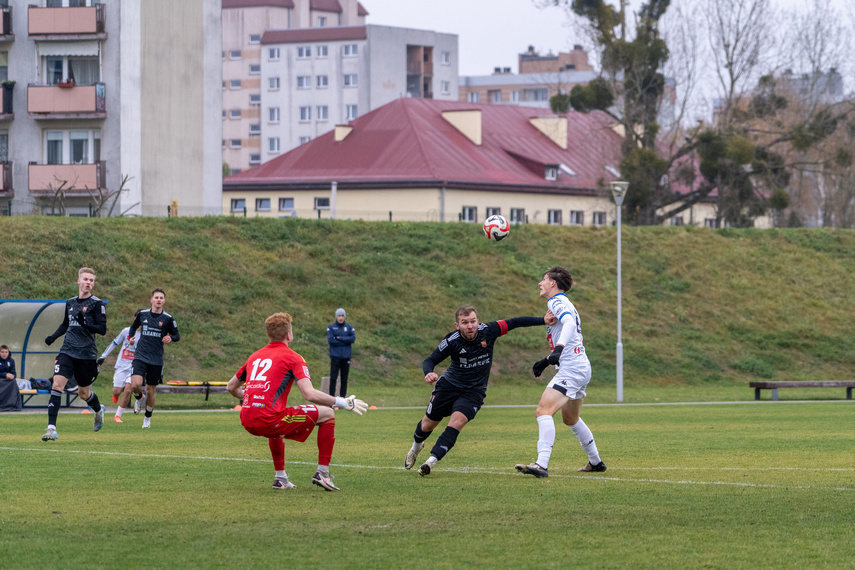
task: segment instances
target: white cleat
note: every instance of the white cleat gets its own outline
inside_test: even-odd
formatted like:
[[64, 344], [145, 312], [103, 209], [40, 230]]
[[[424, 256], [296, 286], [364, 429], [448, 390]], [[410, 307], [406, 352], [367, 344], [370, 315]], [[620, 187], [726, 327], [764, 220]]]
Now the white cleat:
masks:
[[42, 441], [54, 441], [58, 439], [58, 434], [55, 428], [47, 428], [46, 433], [41, 437]]
[[144, 410], [146, 401], [146, 395], [143, 395], [140, 399], [135, 399], [134, 408], [134, 414], [138, 414], [141, 410]]
[[144, 417], [142, 428], [150, 428], [151, 417]]
[[417, 460], [417, 458], [420, 452], [424, 447], [424, 442], [419, 443], [414, 443], [412, 448], [408, 452], [405, 459], [404, 467], [409, 470], [413, 468]]

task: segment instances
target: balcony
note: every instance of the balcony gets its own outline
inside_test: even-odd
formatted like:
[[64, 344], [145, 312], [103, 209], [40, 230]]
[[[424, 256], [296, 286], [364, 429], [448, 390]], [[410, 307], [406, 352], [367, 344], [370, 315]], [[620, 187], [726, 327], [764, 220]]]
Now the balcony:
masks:
[[87, 7], [50, 7], [28, 6], [28, 34], [35, 39], [44, 40], [95, 39], [106, 39], [105, 23], [106, 7], [103, 3]]
[[95, 118], [94, 119], [106, 118], [105, 86], [102, 82], [94, 85], [79, 86], [60, 84], [55, 86], [47, 85], [29, 85], [27, 99], [28, 112], [30, 116], [39, 119]]
[[0, 42], [7, 42], [14, 41], [14, 35], [12, 25], [12, 7], [0, 7]]
[[7, 81], [0, 84], [0, 121], [6, 120], [10, 120], [14, 118], [13, 97], [15, 82], [11, 81]]
[[12, 162], [0, 162], [0, 197], [5, 198], [12, 198], [14, 194], [12, 178]]
[[105, 161], [92, 164], [52, 164], [48, 165], [33, 163], [28, 164], [29, 192], [35, 195], [46, 196], [52, 196], [60, 190], [67, 196], [89, 196], [92, 192], [96, 192], [106, 183], [105, 176], [106, 170]]

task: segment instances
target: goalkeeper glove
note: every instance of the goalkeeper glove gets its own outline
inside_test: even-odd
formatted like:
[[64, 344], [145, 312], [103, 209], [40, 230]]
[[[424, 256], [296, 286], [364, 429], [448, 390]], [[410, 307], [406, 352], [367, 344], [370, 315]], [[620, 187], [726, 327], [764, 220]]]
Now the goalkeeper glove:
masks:
[[535, 377], [540, 377], [543, 372], [548, 366], [549, 364], [547, 359], [543, 359], [536, 362], [533, 366], [532, 371]]
[[56, 339], [52, 336], [47, 336], [49, 337], [46, 337], [44, 343], [48, 346], [52, 345], [55, 340]]
[[97, 362], [97, 366], [101, 366], [105, 360], [106, 359], [102, 357], [98, 359], [97, 358], [96, 364]]
[[368, 408], [367, 404], [363, 401], [358, 399], [353, 395], [346, 398], [336, 397], [335, 405], [341, 409], [351, 411], [361, 416]]
[[564, 348], [564, 345], [557, 345], [552, 352], [547, 358], [548, 363], [554, 365], [559, 364], [560, 356]]

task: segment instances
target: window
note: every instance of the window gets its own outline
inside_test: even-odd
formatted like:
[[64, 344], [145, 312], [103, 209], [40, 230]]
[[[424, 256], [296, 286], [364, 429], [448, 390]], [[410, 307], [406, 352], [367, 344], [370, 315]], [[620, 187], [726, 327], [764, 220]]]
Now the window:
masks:
[[252, 75], [259, 75], [261, 72], [261, 65], [259, 64], [251, 64], [249, 67], [249, 74]]
[[230, 175], [234, 175], [239, 173], [243, 170], [240, 168], [232, 168], [230, 171]]
[[[58, 165], [63, 164], [92, 164], [100, 161], [100, 130], [61, 130], [45, 131], [44, 159], [46, 164]], [[8, 154], [7, 144], [9, 136], [4, 132], [0, 138], [0, 151], [4, 156]]]
[[320, 45], [316, 46], [316, 57], [320, 58], [324, 58], [328, 57], [328, 46], [326, 45]]
[[450, 65], [451, 61], [451, 56], [450, 52], [446, 51], [442, 51], [440, 55], [440, 61], [442, 65]]
[[344, 86], [356, 86], [358, 83], [358, 78], [357, 74], [345, 74], [344, 77]]
[[278, 90], [280, 87], [280, 78], [278, 77], [270, 77], [269, 80], [269, 90]]
[[487, 219], [491, 216], [496, 215], [501, 215], [501, 208], [495, 207], [487, 207], [485, 211], [486, 213], [485, 215]]
[[280, 58], [280, 48], [269, 48], [268, 51], [268, 60], [271, 61], [278, 61]]
[[346, 44], [342, 46], [343, 52], [343, 56], [347, 57], [358, 56], [358, 44]]
[[326, 197], [327, 198], [315, 197], [314, 200], [314, 209], [318, 210], [325, 209], [330, 209], [330, 198]]
[[70, 162], [73, 164], [86, 164], [90, 163], [88, 153], [89, 131], [69, 131], [70, 147]]
[[473, 102], [471, 103], [479, 102], [479, 94], [476, 92], [472, 92], [468, 93], [468, 102]]
[[553, 181], [557, 180], [558, 176], [558, 167], [553, 165], [545, 165], [545, 179], [549, 181]]
[[312, 137], [308, 136], [300, 136], [298, 140], [298, 144], [301, 145], [302, 145], [310, 141]]
[[268, 140], [268, 148], [270, 153], [278, 153], [280, 150], [280, 141], [279, 137], [270, 137]]
[[269, 110], [269, 123], [279, 123], [280, 119], [280, 107], [271, 107], [267, 110]]
[[261, 35], [259, 34], [250, 34], [249, 39], [249, 44], [259, 44], [261, 41]]
[[241, 139], [230, 139], [230, 148], [235, 149], [239, 149], [242, 147], [242, 143]]
[[260, 164], [261, 162], [261, 154], [250, 154], [249, 159], [249, 164], [253, 165], [256, 164]]
[[227, 116], [227, 113], [225, 109], [223, 109], [222, 112], [222, 119], [225, 120]]
[[312, 51], [310, 46], [297, 46], [297, 59], [306, 59], [311, 57], [311, 51]]
[[463, 206], [461, 211], [460, 220], [467, 223], [475, 223], [477, 220], [477, 207], [471, 206]]
[[230, 89], [233, 90], [237, 90], [241, 89], [241, 81], [242, 80], [239, 79], [235, 80], [230, 80], [229, 85]]
[[570, 210], [570, 224], [573, 225], [580, 225], [580, 226], [584, 224], [584, 212], [580, 211], [576, 211]]
[[673, 216], [671, 219], [671, 225], [674, 226], [682, 226], [684, 225], [684, 221], [683, 216]]
[[307, 89], [311, 88], [312, 84], [312, 80], [311, 76], [297, 76], [297, 89]]
[[704, 227], [712, 228], [716, 228], [716, 219], [714, 218], [705, 218], [704, 223]]
[[45, 73], [45, 82], [49, 85], [55, 85], [61, 82], [72, 81], [77, 85], [92, 85], [100, 81], [100, 66], [98, 57], [70, 56], [48, 56], [43, 58]]
[[606, 225], [606, 213], [601, 211], [596, 211], [598, 212], [593, 212], [593, 222], [594, 226], [602, 226]]
[[259, 94], [250, 94], [249, 97], [249, 104], [252, 105], [260, 105], [261, 99], [261, 95]]
[[229, 53], [229, 58], [232, 60], [240, 60], [241, 58], [241, 50], [231, 50]]
[[525, 222], [525, 212], [523, 208], [512, 208], [510, 211], [510, 224], [521, 224]]
[[440, 83], [441, 89], [442, 94], [446, 94], [450, 93], [450, 82], [448, 81], [441, 81]]
[[222, 81], [222, 90], [224, 91], [226, 88], [226, 81], [224, 81], [226, 80]]
[[256, 198], [256, 211], [269, 212], [271, 209], [271, 202], [270, 198]]
[[222, 61], [225, 61], [226, 59], [226, 52], [224, 51], [222, 51]]
[[301, 106], [299, 109], [299, 113], [300, 121], [311, 121], [311, 106]]
[[512, 91], [511, 94], [511, 102], [516, 103], [520, 102], [520, 92], [518, 91]]
[[328, 86], [328, 76], [326, 75], [318, 75], [316, 78], [316, 84], [317, 88], [327, 88]]
[[294, 210], [294, 198], [279, 198], [279, 211], [286, 212]]
[[324, 121], [328, 120], [328, 106], [324, 105], [318, 105], [317, 108], [317, 121]]
[[226, 147], [226, 140], [224, 139], [222, 139], [222, 149], [225, 149]]
[[0, 82], [8, 80], [8, 52], [0, 51]]
[[550, 225], [562, 225], [562, 210], [555, 210], [549, 209], [547, 215], [547, 223]]
[[259, 124], [250, 124], [249, 130], [249, 134], [252, 135], [260, 135], [261, 131], [261, 125]]
[[231, 109], [230, 111], [230, 115], [229, 115], [231, 119], [240, 119], [242, 115], [242, 113], [241, 109]]
[[236, 199], [231, 199], [231, 212], [243, 212], [245, 209], [246, 200], [241, 198]]
[[318, 16], [317, 19], [317, 27], [326, 27], [327, 25], [327, 17], [325, 16]]
[[355, 104], [351, 105], [346, 105], [346, 116], [347, 120], [351, 120], [357, 118], [358, 114], [358, 105]]
[[546, 88], [536, 88], [534, 89], [524, 89], [522, 94], [524, 101], [548, 101], [548, 93]]
[[489, 90], [488, 93], [488, 98], [491, 103], [500, 103], [501, 101], [501, 90]]

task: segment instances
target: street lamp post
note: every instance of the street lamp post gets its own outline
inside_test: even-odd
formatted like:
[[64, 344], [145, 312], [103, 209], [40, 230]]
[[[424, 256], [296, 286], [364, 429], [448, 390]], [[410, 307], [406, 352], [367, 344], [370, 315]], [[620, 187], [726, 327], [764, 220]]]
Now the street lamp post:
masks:
[[622, 204], [629, 185], [626, 181], [615, 180], [610, 183], [611, 189], [616, 205], [617, 249], [617, 339], [616, 350], [617, 402], [623, 402], [623, 347], [621, 334], [622, 326], [622, 295], [621, 228], [621, 218]]

